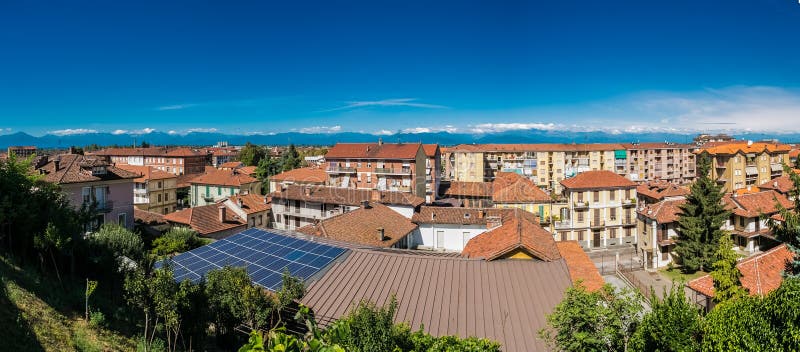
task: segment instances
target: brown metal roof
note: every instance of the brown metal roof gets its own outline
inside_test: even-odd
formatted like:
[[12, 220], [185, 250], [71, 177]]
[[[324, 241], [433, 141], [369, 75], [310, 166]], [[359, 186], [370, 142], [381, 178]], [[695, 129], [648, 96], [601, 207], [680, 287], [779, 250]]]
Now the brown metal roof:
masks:
[[451, 335], [484, 337], [500, 342], [504, 351], [523, 351], [546, 350], [546, 345], [537, 336], [537, 331], [546, 326], [546, 316], [562, 298], [565, 291], [571, 284], [570, 274], [564, 259], [549, 262], [518, 260], [487, 261], [458, 258], [400, 254], [367, 250], [354, 250], [344, 261], [334, 264], [321, 278], [310, 285], [302, 302], [311, 308], [322, 321], [338, 318], [348, 313], [350, 309], [364, 299], [383, 305], [394, 295], [398, 303], [395, 322], [408, 322], [414, 330], [423, 325], [425, 331], [435, 336]]

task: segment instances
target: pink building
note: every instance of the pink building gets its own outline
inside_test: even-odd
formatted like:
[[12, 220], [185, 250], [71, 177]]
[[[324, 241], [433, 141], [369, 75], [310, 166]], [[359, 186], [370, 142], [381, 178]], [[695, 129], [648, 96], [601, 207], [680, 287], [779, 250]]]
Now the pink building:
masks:
[[96, 209], [95, 220], [91, 227], [96, 228], [105, 223], [116, 223], [128, 228], [132, 228], [134, 223], [134, 205], [133, 199], [134, 179], [141, 175], [112, 166], [98, 158], [74, 154], [64, 154], [53, 157], [37, 170], [46, 176], [44, 180], [59, 184], [63, 192], [67, 194], [71, 203], [76, 209], [85, 205], [94, 204]]

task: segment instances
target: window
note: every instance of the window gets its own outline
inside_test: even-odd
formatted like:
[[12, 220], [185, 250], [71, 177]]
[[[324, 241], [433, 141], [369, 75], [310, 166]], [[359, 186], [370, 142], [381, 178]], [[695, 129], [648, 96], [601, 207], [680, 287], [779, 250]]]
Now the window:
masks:
[[162, 182], [160, 181], [158, 182], [157, 183], [157, 188], [160, 189], [162, 188]]
[[217, 195], [221, 195], [222, 193], [222, 189], [221, 187], [217, 187]]
[[118, 224], [122, 226], [126, 226], [126, 213], [120, 213], [118, 216]]
[[207, 184], [205, 187], [205, 196], [208, 197], [210, 196], [210, 188]]
[[83, 203], [90, 203], [91, 201], [91, 187], [83, 187], [82, 190], [82, 195]]
[[593, 201], [595, 202], [599, 202], [600, 200], [600, 192], [598, 191], [594, 191], [593, 194]]
[[362, 167], [362, 163], [360, 162], [357, 163], [357, 168], [361, 168]]
[[609, 193], [609, 199], [612, 201], [614, 201], [616, 196], [616, 190], [611, 190]]
[[169, 199], [169, 195], [170, 194], [166, 193], [164, 195], [164, 201], [168, 201]]
[[263, 223], [263, 215], [258, 215], [258, 225], [262, 225]]
[[362, 182], [362, 173], [357, 173], [357, 180], [358, 182]]
[[616, 220], [616, 208], [610, 208], [610, 216], [611, 220]]
[[577, 221], [579, 222], [583, 222], [584, 220], [584, 212], [580, 211], [578, 211], [576, 212], [577, 216]]
[[583, 241], [584, 239], [584, 231], [582, 230], [577, 232], [578, 236], [578, 241]]
[[158, 194], [157, 198], [157, 202], [160, 202], [158, 203], [162, 202], [162, 195], [160, 194]]
[[436, 235], [436, 241], [434, 245], [435, 248], [444, 248], [444, 235], [445, 231], [443, 230], [437, 230]]
[[294, 221], [295, 228], [299, 228], [300, 226], [300, 218], [295, 218], [295, 223]]
[[367, 183], [371, 183], [371, 173], [366, 173], [366, 179]]
[[610, 228], [609, 231], [609, 237], [613, 239], [616, 238], [617, 234], [617, 229], [615, 228]]
[[632, 235], [632, 231], [631, 228], [626, 228], [625, 231], [625, 235], [626, 237], [630, 237]]
[[744, 227], [745, 225], [745, 221], [744, 217], [741, 217], [740, 215], [739, 219], [739, 223], [740, 227]]
[[577, 198], [579, 203], [582, 203], [584, 198], [583, 192], [578, 192], [577, 194]]

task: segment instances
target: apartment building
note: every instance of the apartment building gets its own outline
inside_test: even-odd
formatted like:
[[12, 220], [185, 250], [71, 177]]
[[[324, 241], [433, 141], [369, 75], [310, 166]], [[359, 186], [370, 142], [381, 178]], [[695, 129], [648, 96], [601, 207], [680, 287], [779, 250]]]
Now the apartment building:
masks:
[[646, 269], [653, 269], [663, 267], [674, 261], [673, 252], [679, 233], [679, 228], [678, 219], [681, 212], [681, 207], [686, 201], [685, 197], [672, 197], [672, 198], [641, 206], [637, 212], [638, 222], [637, 228], [639, 233], [639, 237], [638, 246]]
[[149, 148], [109, 148], [92, 153], [92, 155], [100, 156], [108, 162], [121, 165], [150, 166], [163, 171], [177, 175], [190, 174], [199, 174], [205, 172], [205, 167], [209, 162], [210, 154], [183, 147], [170, 149], [162, 147], [151, 147]]
[[426, 168], [428, 158], [422, 144], [416, 143], [383, 143], [380, 139], [378, 143], [339, 143], [332, 147], [325, 156], [327, 165], [326, 170], [329, 176], [328, 185], [336, 187], [359, 189], [373, 189], [381, 191], [387, 191], [408, 192], [424, 199], [427, 193], [428, 185], [435, 188], [434, 179], [426, 182]]
[[696, 178], [695, 156], [693, 152], [697, 147], [688, 144], [666, 143], [634, 143], [625, 146], [627, 154], [627, 166], [623, 172], [617, 169], [617, 173], [626, 175], [630, 179], [634, 181], [647, 181], [658, 180], [678, 184], [684, 184], [692, 182]]
[[782, 165], [789, 162], [789, 156], [790, 146], [783, 144], [744, 141], [742, 142], [721, 144], [703, 148], [696, 152], [700, 157], [708, 156], [712, 161], [710, 176], [723, 186], [724, 192], [732, 192], [742, 189], [752, 189], [773, 179], [783, 175]]
[[504, 208], [518, 208], [537, 215], [542, 223], [549, 223], [553, 199], [537, 186], [529, 179], [513, 172], [497, 172], [493, 182], [471, 182], [451, 181], [449, 187], [444, 192], [445, 197], [457, 200], [460, 207], [485, 208], [491, 207]]
[[7, 149], [7, 155], [11, 156], [10, 155], [14, 154], [17, 158], [24, 159], [34, 155], [37, 153], [37, 146], [9, 146]]
[[192, 207], [202, 206], [215, 203], [227, 197], [239, 194], [261, 194], [261, 181], [248, 175], [242, 173], [237, 169], [228, 170], [214, 169], [206, 173], [193, 178], [188, 181], [190, 185], [190, 189], [189, 193]]
[[562, 241], [577, 240], [584, 249], [599, 249], [636, 244], [636, 217], [635, 213], [637, 184], [609, 170], [583, 172], [571, 178], [561, 181], [567, 201], [567, 206], [560, 210], [560, 221], [554, 221], [554, 227], [558, 239]]
[[328, 174], [324, 168], [313, 166], [311, 167], [299, 168], [286, 171], [269, 177], [269, 191], [279, 191], [284, 187], [290, 185], [325, 185], [328, 181]]
[[118, 167], [127, 171], [142, 175], [134, 180], [134, 206], [138, 209], [164, 215], [176, 211], [177, 205], [177, 176], [173, 174], [148, 166], [119, 165]]
[[451, 180], [472, 182], [491, 181], [498, 171], [513, 172], [528, 177], [543, 189], [557, 193], [562, 191], [560, 181], [574, 176], [582, 172], [594, 170], [607, 170], [624, 174], [627, 163], [625, 147], [621, 144], [484, 144], [480, 145], [461, 145], [448, 149]]
[[739, 250], [749, 255], [764, 250], [771, 248], [778, 244], [767, 224], [767, 219], [774, 216], [776, 220], [780, 220], [778, 205], [787, 209], [793, 209], [795, 204], [783, 195], [773, 190], [761, 191], [751, 191], [742, 190], [727, 194], [723, 198], [723, 202], [732, 214], [722, 229], [732, 234]]
[[423, 144], [423, 150], [426, 156], [425, 167], [425, 181], [426, 193], [425, 198], [427, 203], [431, 203], [435, 201], [438, 196], [442, 174], [442, 166], [441, 151], [438, 144]]
[[282, 189], [269, 194], [271, 198], [273, 219], [272, 226], [277, 229], [292, 230], [315, 224], [319, 221], [333, 217], [359, 208], [366, 202], [381, 203], [407, 218], [411, 218], [415, 210], [424, 203], [424, 199], [407, 192], [401, 192], [383, 191], [322, 186], [300, 185], [287, 185]]
[[100, 159], [76, 154], [61, 154], [44, 161], [37, 171], [44, 176], [44, 180], [61, 185], [63, 192], [67, 195], [71, 205], [76, 208], [94, 206], [95, 212], [93, 222], [89, 224], [87, 230], [93, 230], [105, 223], [116, 223], [129, 229], [133, 227], [134, 221], [134, 210], [133, 197], [134, 179], [141, 175], [115, 167]]

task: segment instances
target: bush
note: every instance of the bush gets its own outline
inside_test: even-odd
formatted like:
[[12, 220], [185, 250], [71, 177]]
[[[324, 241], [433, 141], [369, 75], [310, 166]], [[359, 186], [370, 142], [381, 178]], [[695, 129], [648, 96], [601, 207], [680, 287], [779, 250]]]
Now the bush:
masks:
[[137, 352], [166, 352], [167, 350], [166, 343], [161, 339], [157, 337], [153, 338], [152, 342], [148, 348], [146, 348], [145, 338], [140, 336], [137, 340]]
[[106, 322], [104, 314], [100, 311], [95, 311], [90, 314], [90, 318], [89, 323], [93, 328], [104, 327]]
[[166, 255], [183, 252], [202, 246], [204, 244], [202, 240], [197, 237], [197, 232], [187, 227], [176, 227], [171, 229], [162, 236], [154, 240], [152, 244], [153, 247], [152, 252], [157, 255]]
[[83, 352], [99, 352], [103, 350], [95, 345], [87, 336], [85, 330], [79, 329], [74, 332], [73, 337], [73, 343], [76, 351]]

